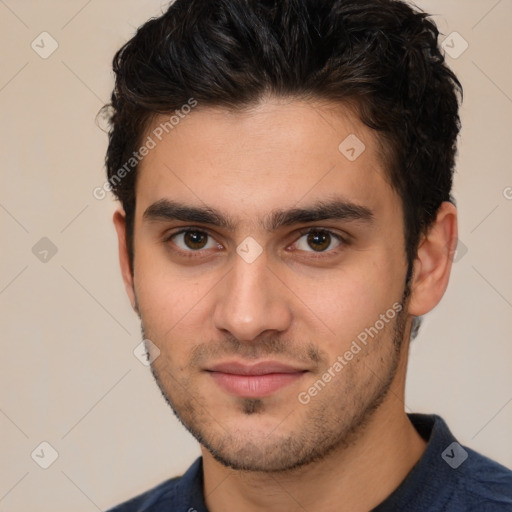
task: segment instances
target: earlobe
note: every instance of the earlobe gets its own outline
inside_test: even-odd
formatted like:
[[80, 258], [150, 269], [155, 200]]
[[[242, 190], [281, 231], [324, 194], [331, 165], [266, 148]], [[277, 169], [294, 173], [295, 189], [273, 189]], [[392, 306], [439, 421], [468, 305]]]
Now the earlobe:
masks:
[[126, 237], [126, 224], [125, 213], [121, 208], [115, 211], [113, 218], [113, 222], [117, 233], [118, 241], [118, 247], [119, 259], [122, 276], [127, 294], [129, 298], [133, 309], [138, 313], [138, 309], [136, 303], [134, 287], [134, 278], [131, 269]]
[[458, 231], [457, 226], [457, 209], [451, 202], [443, 202], [438, 210], [436, 220], [419, 244], [411, 283], [411, 297], [409, 307], [409, 313], [414, 316], [421, 316], [432, 310], [440, 301], [446, 290], [448, 283], [457, 242]]

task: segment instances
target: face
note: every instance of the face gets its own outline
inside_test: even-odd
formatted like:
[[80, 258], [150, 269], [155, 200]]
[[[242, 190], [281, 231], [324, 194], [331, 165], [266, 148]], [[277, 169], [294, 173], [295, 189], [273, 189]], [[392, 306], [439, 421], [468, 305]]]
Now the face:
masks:
[[[238, 113], [198, 106], [151, 149], [139, 166], [136, 193], [133, 292], [145, 336], [161, 353], [151, 364], [158, 386], [180, 420], [217, 460], [236, 469], [275, 471], [297, 467], [321, 458], [338, 446], [350, 443], [359, 428], [384, 401], [399, 364], [407, 313], [403, 302], [406, 270], [401, 202], [384, 175], [383, 158], [373, 132], [341, 106], [269, 99], [250, 111]], [[164, 120], [156, 119], [148, 135]]]

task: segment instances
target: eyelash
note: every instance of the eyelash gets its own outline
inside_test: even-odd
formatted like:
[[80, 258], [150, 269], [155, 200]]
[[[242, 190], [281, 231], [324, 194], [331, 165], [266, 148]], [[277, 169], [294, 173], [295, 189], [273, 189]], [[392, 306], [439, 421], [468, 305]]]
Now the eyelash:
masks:
[[[302, 229], [299, 232], [301, 236], [295, 240], [294, 244], [305, 235], [312, 233], [318, 233], [327, 234], [340, 243], [341, 245], [333, 249], [319, 252], [311, 251], [303, 251], [309, 253], [307, 257], [313, 259], [324, 258], [338, 254], [343, 247], [349, 244], [348, 239], [328, 229], [320, 227]], [[215, 239], [212, 235], [203, 229], [191, 227], [186, 227], [167, 236], [164, 241], [166, 243], [171, 242], [173, 238], [181, 234], [194, 231], [205, 235], [210, 238]], [[176, 249], [172, 248], [171, 250], [181, 256], [188, 258], [198, 258], [205, 257], [200, 254], [206, 250], [202, 249], [184, 251], [180, 249]]]

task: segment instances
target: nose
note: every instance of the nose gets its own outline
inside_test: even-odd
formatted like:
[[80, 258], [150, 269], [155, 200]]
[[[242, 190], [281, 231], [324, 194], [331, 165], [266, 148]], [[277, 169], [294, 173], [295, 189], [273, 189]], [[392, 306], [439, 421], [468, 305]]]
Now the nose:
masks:
[[287, 330], [291, 323], [292, 315], [290, 298], [287, 294], [287, 288], [267, 266], [267, 259], [264, 252], [253, 263], [248, 263], [241, 258], [236, 256], [231, 270], [221, 282], [217, 290], [216, 302], [213, 317], [214, 324], [217, 329], [227, 332], [241, 341], [251, 341], [256, 339], [263, 333], [267, 331], [282, 332]]

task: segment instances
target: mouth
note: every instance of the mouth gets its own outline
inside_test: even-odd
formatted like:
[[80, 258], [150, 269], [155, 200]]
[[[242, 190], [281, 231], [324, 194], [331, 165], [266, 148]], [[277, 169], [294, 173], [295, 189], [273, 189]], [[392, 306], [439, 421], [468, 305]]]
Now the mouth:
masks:
[[235, 396], [247, 398], [258, 398], [268, 396], [289, 385], [301, 379], [308, 370], [291, 366], [275, 361], [265, 361], [250, 365], [233, 361], [214, 365], [206, 370], [219, 387], [230, 394]]

